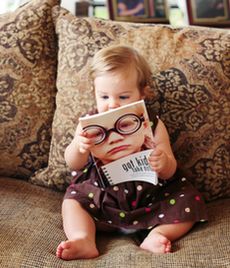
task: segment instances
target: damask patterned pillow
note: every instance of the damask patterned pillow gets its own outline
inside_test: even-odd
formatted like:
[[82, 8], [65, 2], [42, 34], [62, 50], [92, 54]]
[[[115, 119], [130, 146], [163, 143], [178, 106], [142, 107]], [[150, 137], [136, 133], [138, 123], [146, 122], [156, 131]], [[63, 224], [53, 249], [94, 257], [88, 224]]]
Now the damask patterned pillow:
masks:
[[115, 44], [124, 44], [133, 46], [143, 54], [150, 63], [153, 74], [152, 87], [155, 93], [155, 98], [148, 101], [149, 109], [158, 114], [166, 124], [170, 134], [174, 151], [178, 160], [178, 164], [185, 174], [204, 194], [207, 200], [211, 200], [225, 196], [230, 196], [229, 167], [229, 138], [230, 130], [228, 125], [230, 116], [229, 103], [230, 71], [229, 67], [230, 43], [230, 35], [228, 31], [194, 27], [187, 27], [183, 29], [174, 29], [168, 26], [156, 25], [148, 25], [109, 21], [90, 18], [76, 18], [63, 9], [54, 8], [54, 14], [56, 29], [59, 39], [59, 53], [58, 58], [59, 64], [57, 81], [58, 91], [56, 100], [57, 104], [53, 125], [53, 131], [48, 168], [38, 172], [31, 180], [35, 183], [45, 185], [63, 190], [68, 184], [70, 177], [63, 157], [65, 148], [71, 141], [80, 115], [86, 112], [95, 105], [93, 93], [89, 83], [89, 64], [95, 53], [103, 47]]
[[57, 54], [56, 43], [56, 36], [51, 13], [52, 7], [59, 4], [59, 0], [34, 0], [17, 9], [15, 12], [5, 14], [0, 16], [0, 153], [1, 157], [0, 166], [0, 175], [16, 177], [24, 179], [28, 179], [31, 174], [41, 168], [47, 166], [51, 135], [51, 127], [54, 110], [56, 86], [55, 88]]

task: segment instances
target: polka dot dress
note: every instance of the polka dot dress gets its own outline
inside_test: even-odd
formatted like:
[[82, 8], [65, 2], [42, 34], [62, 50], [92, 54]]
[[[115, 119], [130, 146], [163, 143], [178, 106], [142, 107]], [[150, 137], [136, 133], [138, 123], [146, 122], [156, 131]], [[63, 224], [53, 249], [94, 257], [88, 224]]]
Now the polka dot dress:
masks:
[[[72, 182], [66, 191], [64, 199], [74, 199], [79, 202], [82, 206], [94, 219], [98, 229], [107, 231], [122, 230], [130, 231], [135, 230], [150, 230], [157, 225], [164, 224], [175, 224], [188, 221], [197, 222], [207, 221], [206, 207], [201, 195], [193, 186], [186, 177], [183, 176], [178, 170], [172, 178], [168, 180], [163, 180], [159, 179], [159, 183], [155, 185], [144, 182], [133, 182], [121, 183], [114, 186], [105, 187], [101, 187], [100, 179], [94, 161], [90, 158], [85, 168], [77, 172], [73, 172], [73, 178]], [[151, 119], [154, 123], [152, 129], [154, 133], [158, 120], [157, 116]], [[101, 166], [98, 162], [96, 166]]]
[[99, 230], [121, 230], [119, 229], [134, 230], [151, 229], [160, 224], [176, 224], [182, 222], [193, 221], [195, 222], [207, 220], [206, 207], [201, 195], [184, 176], [182, 176], [178, 170], [170, 180], [163, 180], [159, 179], [159, 183], [155, 186], [151, 184], [143, 182], [134, 182], [122, 183], [117, 185], [104, 188], [100, 187], [99, 177], [93, 161], [91, 159], [83, 170], [73, 174], [74, 178], [70, 186], [68, 187], [64, 198], [77, 200], [82, 206], [94, 219]]

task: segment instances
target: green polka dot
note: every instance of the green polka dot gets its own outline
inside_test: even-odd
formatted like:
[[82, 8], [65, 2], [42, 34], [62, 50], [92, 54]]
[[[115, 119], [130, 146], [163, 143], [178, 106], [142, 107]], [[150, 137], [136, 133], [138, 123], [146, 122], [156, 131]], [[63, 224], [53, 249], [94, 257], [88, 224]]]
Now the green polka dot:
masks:
[[83, 171], [83, 173], [87, 173], [88, 169], [86, 167]]
[[148, 122], [150, 123], [150, 127], [153, 127], [153, 122], [152, 121]]
[[94, 195], [91, 191], [88, 195], [89, 198], [93, 198], [94, 196]]
[[124, 212], [120, 212], [119, 215], [121, 218], [125, 218], [125, 216], [126, 216]]
[[173, 205], [176, 203], [176, 200], [174, 199], [170, 199], [169, 202], [172, 206]]

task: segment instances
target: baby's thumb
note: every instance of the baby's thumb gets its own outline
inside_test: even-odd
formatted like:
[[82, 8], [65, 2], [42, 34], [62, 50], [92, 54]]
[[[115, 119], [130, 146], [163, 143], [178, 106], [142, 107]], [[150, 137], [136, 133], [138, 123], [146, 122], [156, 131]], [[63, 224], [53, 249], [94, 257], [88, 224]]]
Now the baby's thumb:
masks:
[[86, 149], [82, 148], [79, 149], [80, 153], [85, 154], [87, 152]]

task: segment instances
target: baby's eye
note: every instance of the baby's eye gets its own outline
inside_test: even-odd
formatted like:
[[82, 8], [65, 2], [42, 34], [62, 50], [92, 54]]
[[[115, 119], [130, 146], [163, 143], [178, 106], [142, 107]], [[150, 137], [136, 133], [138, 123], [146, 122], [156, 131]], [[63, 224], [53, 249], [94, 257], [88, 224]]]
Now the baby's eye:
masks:
[[103, 100], [110, 98], [108, 96], [104, 95], [100, 97], [103, 99], [105, 99]]
[[124, 100], [129, 98], [129, 96], [125, 95], [123, 95], [119, 97], [120, 99]]

